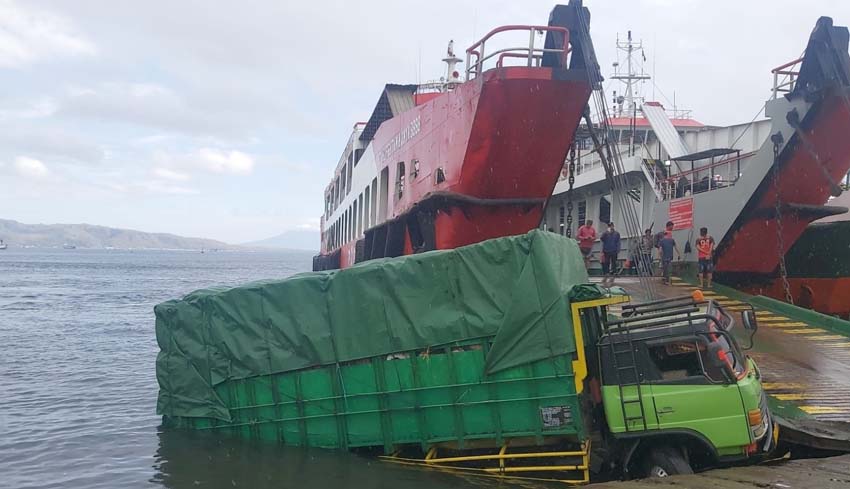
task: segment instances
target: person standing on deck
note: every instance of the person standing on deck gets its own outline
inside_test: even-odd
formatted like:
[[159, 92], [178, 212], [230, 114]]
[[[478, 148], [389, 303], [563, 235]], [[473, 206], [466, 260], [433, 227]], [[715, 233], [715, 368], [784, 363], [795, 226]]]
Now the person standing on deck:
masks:
[[586, 220], [584, 225], [580, 226], [577, 233], [577, 239], [582, 254], [584, 258], [586, 268], [589, 267], [591, 254], [593, 245], [596, 239], [596, 231], [593, 225], [593, 220]]
[[704, 288], [711, 288], [712, 284], [713, 266], [713, 254], [715, 246], [714, 238], [709, 235], [706, 226], [700, 229], [700, 236], [696, 241], [696, 246], [698, 253], [699, 272], [700, 286]]
[[671, 283], [671, 275], [674, 249], [679, 259], [681, 258], [681, 254], [673, 237], [672, 232], [667, 231], [661, 239], [658, 244], [660, 259], [662, 266], [662, 283], [669, 286]]
[[621, 239], [620, 234], [615, 228], [613, 222], [609, 222], [607, 230], [601, 235], [600, 240], [602, 243], [602, 249], [603, 253], [602, 258], [603, 280], [603, 284], [613, 285], [614, 279], [614, 275], [616, 272], [618, 256], [620, 249], [620, 243]]
[[652, 276], [652, 251], [655, 246], [655, 242], [650, 229], [646, 229], [644, 234], [640, 241], [639, 251], [640, 253], [640, 258], [639, 270], [647, 276]]

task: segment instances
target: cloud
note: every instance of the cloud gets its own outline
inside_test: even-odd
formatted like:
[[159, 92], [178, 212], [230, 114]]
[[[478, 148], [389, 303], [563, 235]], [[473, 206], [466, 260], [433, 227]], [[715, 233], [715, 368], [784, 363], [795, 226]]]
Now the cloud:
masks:
[[101, 182], [99, 186], [115, 192], [122, 193], [143, 195], [150, 194], [175, 195], [196, 195], [201, 192], [197, 189], [173, 184], [169, 182], [165, 182], [158, 180], [146, 180], [144, 181], [128, 183], [112, 182]]
[[14, 167], [18, 174], [23, 177], [33, 179], [42, 179], [48, 176], [50, 172], [44, 163], [36, 159], [23, 156], [15, 158]]
[[115, 121], [139, 125], [181, 130], [190, 132], [209, 130], [208, 123], [202, 114], [192, 112], [183, 99], [172, 89], [153, 83], [104, 82], [94, 87], [76, 87], [68, 91], [67, 95], [60, 103], [60, 115], [107, 121]]
[[29, 103], [24, 106], [6, 108], [0, 108], [0, 121], [4, 120], [27, 119], [38, 119], [48, 117], [55, 113], [57, 109], [55, 101], [49, 97], [42, 97]]
[[0, 125], [0, 151], [9, 150], [49, 157], [69, 158], [85, 163], [97, 163], [105, 158], [105, 150], [97, 144], [74, 132], [57, 127], [53, 127], [48, 125], [24, 122], [6, 123]]
[[192, 174], [199, 171], [216, 174], [238, 175], [242, 176], [249, 175], [253, 172], [255, 165], [255, 158], [249, 154], [236, 150], [227, 150], [206, 147], [187, 153], [178, 153], [156, 152], [153, 157], [155, 165], [152, 172], [158, 178], [174, 181], [184, 181], [190, 179]]
[[239, 151], [229, 151], [229, 152], [208, 148], [201, 148], [198, 153], [200, 163], [208, 170], [217, 173], [225, 173], [243, 175], [252, 173], [254, 166], [254, 162], [253, 158], [246, 154]]
[[186, 181], [190, 179], [190, 175], [180, 172], [161, 167], [157, 167], [152, 170], [153, 175], [159, 178], [167, 180], [176, 181]]
[[0, 0], [0, 67], [17, 68], [54, 56], [69, 56], [92, 55], [97, 52], [95, 45], [76, 31], [68, 19], [49, 12], [36, 10], [29, 5], [25, 7], [11, 0]]
[[[155, 82], [138, 83], [109, 81], [84, 87], [76, 86], [67, 90], [57, 102], [57, 114], [61, 116], [156, 129], [158, 134], [140, 139], [140, 143], [155, 143], [176, 135], [196, 136], [253, 142], [259, 141], [256, 132], [278, 121], [281, 113], [286, 113], [280, 92], [262, 98], [253, 94], [233, 93], [230, 87], [226, 90], [217, 90], [206, 87], [194, 87], [184, 90]], [[304, 117], [296, 117], [302, 129], [312, 124]]]
[[149, 193], [153, 193], [171, 195], [196, 195], [200, 193], [197, 189], [176, 185], [169, 183], [153, 180], [150, 181], [142, 182], [138, 186], [143, 190]]

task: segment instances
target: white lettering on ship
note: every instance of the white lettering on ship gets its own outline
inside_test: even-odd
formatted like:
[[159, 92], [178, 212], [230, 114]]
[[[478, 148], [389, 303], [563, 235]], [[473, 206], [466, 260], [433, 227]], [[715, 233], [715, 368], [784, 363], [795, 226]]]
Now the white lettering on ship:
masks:
[[405, 144], [419, 133], [421, 127], [420, 118], [418, 115], [417, 117], [391, 139], [381, 150], [379, 154], [379, 160], [382, 162], [388, 158]]

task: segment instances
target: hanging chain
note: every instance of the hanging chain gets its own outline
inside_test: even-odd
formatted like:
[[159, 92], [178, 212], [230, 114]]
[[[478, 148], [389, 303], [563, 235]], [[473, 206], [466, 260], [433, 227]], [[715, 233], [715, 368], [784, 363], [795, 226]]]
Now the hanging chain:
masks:
[[814, 144], [809, 138], [802, 126], [800, 120], [797, 110], [793, 109], [786, 118], [787, 122], [794, 128], [799, 141], [802, 142], [803, 147], [816, 163], [824, 178], [829, 183], [830, 193], [833, 197], [838, 197], [842, 192], [842, 188], [832, 177], [827, 166], [828, 160], [823, 162], [817, 152]]
[[775, 203], [774, 216], [777, 238], [777, 251], [779, 259], [779, 264], [780, 276], [786, 300], [789, 304], [794, 304], [794, 302], [787, 276], [787, 271], [785, 259], [785, 251], [783, 235], [782, 212], [780, 195], [778, 159], [779, 159], [780, 147], [783, 142], [782, 134], [778, 132], [770, 137], [773, 144], [773, 164], [772, 171], [773, 183], [775, 194]]
[[575, 181], [575, 155], [576, 157], [575, 141], [570, 145], [569, 155], [568, 178], [567, 206], [566, 227], [566, 237], [572, 237], [572, 227], [573, 219], [572, 215], [573, 207], [573, 189]]

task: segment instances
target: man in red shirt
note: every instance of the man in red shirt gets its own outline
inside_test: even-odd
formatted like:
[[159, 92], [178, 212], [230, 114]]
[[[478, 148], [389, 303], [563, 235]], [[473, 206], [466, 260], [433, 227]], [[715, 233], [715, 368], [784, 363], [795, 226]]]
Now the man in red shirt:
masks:
[[706, 227], [700, 228], [700, 236], [696, 241], [696, 247], [698, 252], [699, 274], [701, 287], [707, 288], [711, 288], [712, 284], [713, 262], [713, 255], [715, 244], [714, 238], [710, 236]]
[[596, 238], [596, 231], [593, 225], [593, 220], [587, 220], [584, 225], [579, 227], [577, 234], [577, 238], [581, 252], [584, 257], [586, 267], [589, 266], [592, 248]]

